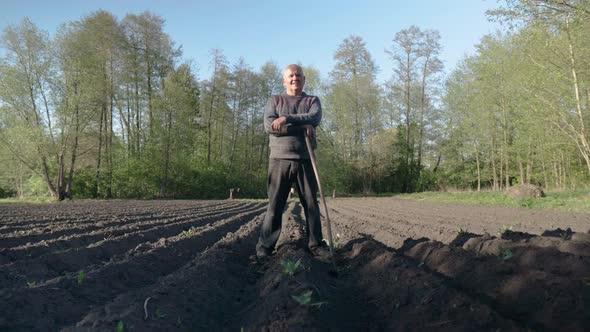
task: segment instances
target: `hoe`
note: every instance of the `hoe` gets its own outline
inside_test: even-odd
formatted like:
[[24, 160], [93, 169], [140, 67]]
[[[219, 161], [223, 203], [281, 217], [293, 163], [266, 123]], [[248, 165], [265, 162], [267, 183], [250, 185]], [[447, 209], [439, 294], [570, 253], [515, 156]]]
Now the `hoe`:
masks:
[[309, 153], [313, 169], [316, 179], [319, 190], [320, 196], [325, 210], [325, 214], [327, 222], [327, 229], [329, 241], [329, 246], [332, 264], [334, 269], [333, 273], [337, 273], [334, 255], [333, 240], [331, 229], [331, 226], [328, 209], [323, 191], [321, 184], [316, 160], [308, 135], [305, 135], [305, 139], [307, 148]]

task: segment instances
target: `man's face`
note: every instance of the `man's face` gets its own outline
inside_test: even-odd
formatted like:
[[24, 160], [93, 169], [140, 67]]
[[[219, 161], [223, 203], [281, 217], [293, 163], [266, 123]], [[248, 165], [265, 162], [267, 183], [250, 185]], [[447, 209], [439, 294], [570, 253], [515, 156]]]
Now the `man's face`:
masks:
[[283, 84], [286, 89], [287, 95], [301, 95], [305, 81], [305, 77], [302, 72], [302, 71], [296, 68], [291, 68], [289, 67], [285, 69], [283, 77]]

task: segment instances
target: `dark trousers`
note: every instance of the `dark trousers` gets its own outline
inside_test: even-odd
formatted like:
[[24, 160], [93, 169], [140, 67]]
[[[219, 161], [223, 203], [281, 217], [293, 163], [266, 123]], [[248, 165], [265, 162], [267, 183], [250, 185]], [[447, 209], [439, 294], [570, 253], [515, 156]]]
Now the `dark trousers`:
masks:
[[307, 159], [296, 160], [290, 159], [269, 159], [268, 184], [268, 194], [269, 202], [265, 217], [263, 221], [261, 235], [258, 242], [257, 250], [264, 250], [269, 252], [274, 249], [280, 235], [282, 224], [282, 217], [291, 187], [292, 183], [296, 181], [296, 186], [302, 207], [304, 211], [306, 222], [305, 228], [308, 239], [308, 245], [310, 248], [321, 245], [322, 237], [319, 206], [317, 199], [317, 184], [312, 166], [311, 161]]

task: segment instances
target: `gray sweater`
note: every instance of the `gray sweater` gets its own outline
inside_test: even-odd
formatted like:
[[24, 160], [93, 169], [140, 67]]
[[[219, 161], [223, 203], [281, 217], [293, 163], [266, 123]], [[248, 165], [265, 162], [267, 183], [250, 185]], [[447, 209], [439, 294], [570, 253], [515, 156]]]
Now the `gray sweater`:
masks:
[[[264, 118], [264, 127], [269, 136], [270, 158], [289, 159], [309, 159], [305, 139], [305, 132], [301, 126], [307, 124], [317, 127], [322, 119], [322, 112], [319, 97], [307, 95], [304, 91], [301, 96], [290, 96], [286, 94], [271, 97], [266, 104]], [[286, 116], [286, 125], [283, 125], [280, 131], [274, 131], [271, 126], [272, 122], [282, 116]], [[316, 145], [315, 137], [311, 139], [312, 148], [315, 149]]]

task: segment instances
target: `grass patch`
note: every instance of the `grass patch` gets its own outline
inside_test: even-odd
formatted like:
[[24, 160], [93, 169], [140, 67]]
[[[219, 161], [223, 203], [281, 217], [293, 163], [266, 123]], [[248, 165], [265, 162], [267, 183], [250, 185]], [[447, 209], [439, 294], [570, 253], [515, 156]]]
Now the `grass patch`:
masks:
[[56, 201], [54, 198], [50, 197], [29, 197], [25, 198], [0, 198], [0, 204], [7, 203], [5, 204], [16, 203], [21, 203], [40, 204], [55, 203]]
[[580, 212], [590, 213], [590, 191], [586, 190], [580, 191], [556, 192], [546, 192], [546, 197], [534, 199], [523, 199], [519, 200], [510, 198], [501, 192], [427, 192], [395, 195], [395, 197], [416, 200], [424, 200], [438, 202], [458, 203], [476, 205], [486, 205], [512, 207], [521, 207], [533, 209], [541, 209]]

